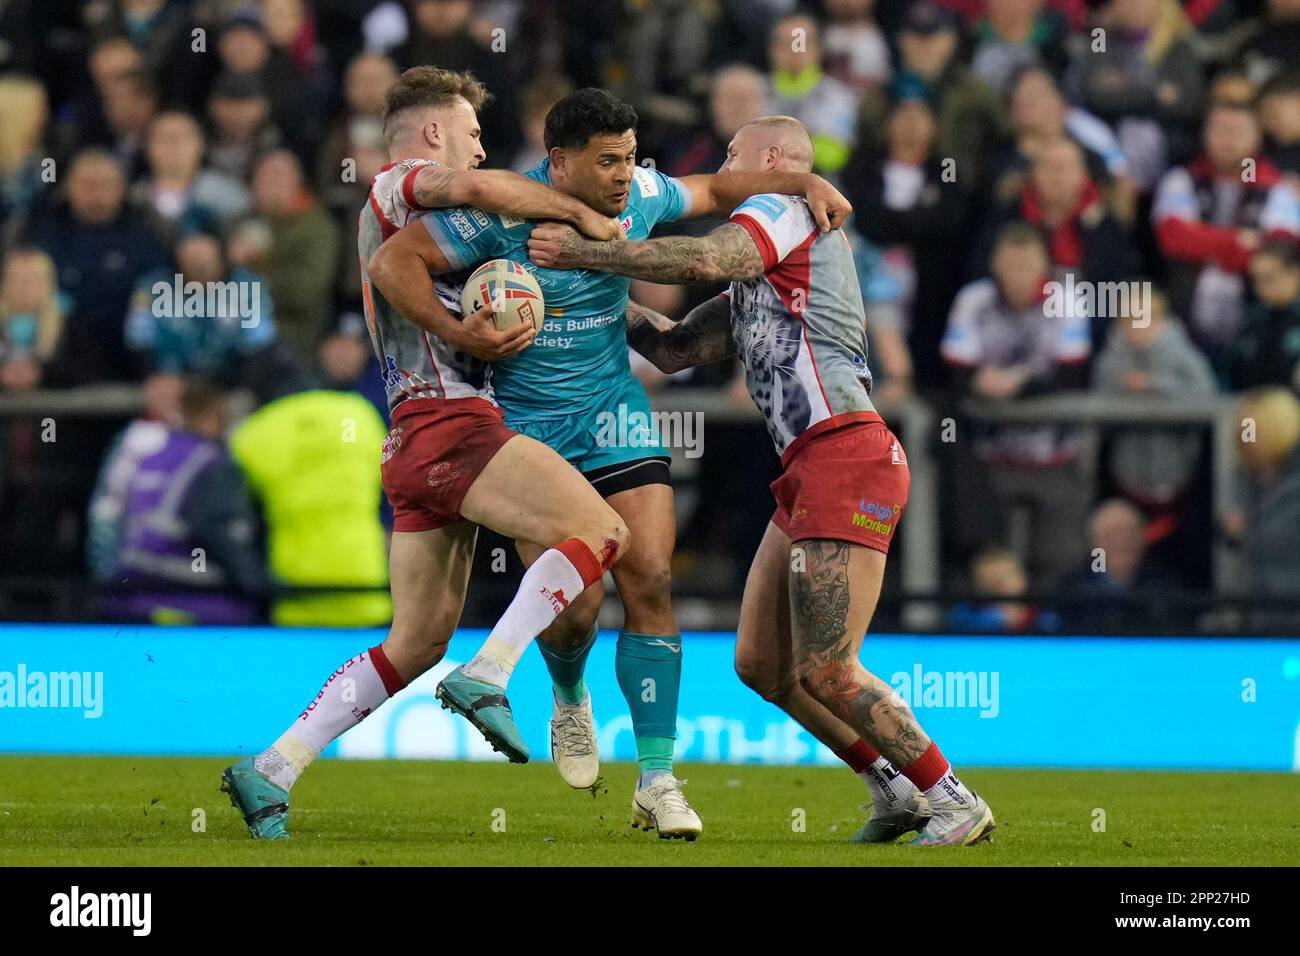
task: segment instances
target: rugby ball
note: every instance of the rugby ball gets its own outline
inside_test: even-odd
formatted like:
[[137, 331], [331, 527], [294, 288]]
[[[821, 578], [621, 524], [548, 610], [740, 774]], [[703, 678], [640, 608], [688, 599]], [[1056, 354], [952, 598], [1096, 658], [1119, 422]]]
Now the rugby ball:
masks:
[[544, 319], [544, 302], [540, 286], [532, 274], [519, 263], [505, 259], [493, 259], [477, 267], [466, 281], [462, 291], [461, 301], [462, 315], [468, 315], [488, 304], [492, 304], [495, 327], [499, 330], [509, 329], [520, 323], [529, 322], [540, 332]]

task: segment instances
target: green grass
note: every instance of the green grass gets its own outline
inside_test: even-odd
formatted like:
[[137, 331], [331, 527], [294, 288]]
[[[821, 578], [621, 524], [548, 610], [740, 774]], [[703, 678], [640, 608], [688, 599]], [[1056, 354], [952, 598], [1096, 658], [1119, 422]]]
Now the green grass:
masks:
[[[228, 761], [208, 759], [41, 757], [0, 757], [0, 865], [630, 865], [1241, 865], [1295, 864], [1300, 858], [1300, 779], [1282, 774], [969, 770], [961, 775], [990, 801], [1000, 823], [992, 844], [970, 848], [913, 850], [905, 845], [857, 847], [843, 841], [861, 823], [865, 788], [845, 769], [693, 765], [678, 768], [705, 823], [705, 834], [692, 846], [630, 829], [626, 821], [635, 769], [626, 763], [603, 767], [609, 787], [594, 794], [567, 789], [549, 764], [512, 765], [408, 761], [320, 761], [294, 790], [289, 842], [255, 843], [219, 789], [219, 771]], [[1093, 832], [1094, 807], [1106, 811], [1105, 832]], [[794, 832], [795, 809], [805, 811], [806, 832]], [[196, 808], [206, 813], [206, 832], [193, 829]], [[497, 808], [504, 811], [505, 833], [492, 828]]]

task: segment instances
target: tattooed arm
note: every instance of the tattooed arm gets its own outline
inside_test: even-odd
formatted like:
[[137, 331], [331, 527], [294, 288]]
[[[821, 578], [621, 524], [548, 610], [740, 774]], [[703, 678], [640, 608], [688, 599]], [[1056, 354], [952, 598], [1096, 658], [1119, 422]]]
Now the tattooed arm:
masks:
[[686, 368], [718, 361], [734, 354], [730, 317], [730, 304], [724, 296], [719, 295], [696, 307], [680, 322], [675, 322], [650, 309], [629, 300], [627, 312], [627, 338], [630, 346], [647, 359], [661, 371], [670, 374]]
[[534, 228], [529, 240], [529, 255], [538, 266], [560, 269], [582, 268], [614, 273], [663, 284], [688, 284], [750, 279], [764, 274], [765, 267], [759, 248], [743, 226], [729, 222], [703, 237], [671, 237], [649, 240], [617, 242], [600, 242], [584, 239], [570, 227], [544, 223]]
[[823, 232], [840, 228], [853, 210], [852, 204], [830, 183], [816, 174], [804, 172], [765, 171], [761, 172], [726, 172], [682, 177], [679, 181], [692, 194], [688, 217], [727, 218], [734, 209], [753, 196], [766, 193], [802, 196], [806, 199], [816, 222]]
[[568, 223], [592, 238], [607, 240], [621, 238], [623, 234], [617, 219], [603, 216], [579, 200], [533, 179], [505, 170], [455, 170], [441, 165], [425, 164], [407, 174], [411, 192], [418, 208], [431, 209], [468, 205], [488, 212], [526, 219], [555, 220]]

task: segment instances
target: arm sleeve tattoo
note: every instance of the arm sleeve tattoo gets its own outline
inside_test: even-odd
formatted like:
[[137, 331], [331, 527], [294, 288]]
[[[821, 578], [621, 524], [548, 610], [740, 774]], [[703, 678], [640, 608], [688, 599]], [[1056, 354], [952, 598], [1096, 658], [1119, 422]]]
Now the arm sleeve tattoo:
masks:
[[648, 281], [667, 284], [683, 284], [752, 279], [764, 273], [764, 263], [759, 249], [745, 228], [735, 223], [727, 223], [704, 237], [668, 237], [650, 240], [618, 242], [595, 242], [580, 240], [581, 266], [599, 271], [612, 272]]
[[730, 320], [730, 304], [724, 296], [718, 295], [695, 308], [681, 322], [675, 323], [654, 311], [629, 301], [627, 315], [627, 336], [630, 346], [664, 372], [671, 373], [689, 367], [718, 361], [734, 354]]

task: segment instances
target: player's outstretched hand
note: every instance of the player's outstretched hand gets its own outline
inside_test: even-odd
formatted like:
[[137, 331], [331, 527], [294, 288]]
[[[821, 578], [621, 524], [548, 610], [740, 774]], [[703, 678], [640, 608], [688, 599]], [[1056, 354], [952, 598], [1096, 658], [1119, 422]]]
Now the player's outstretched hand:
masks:
[[842, 227], [853, 210], [851, 203], [829, 182], [818, 176], [814, 176], [806, 191], [806, 199], [817, 223], [823, 233]]
[[451, 343], [457, 348], [485, 361], [492, 362], [507, 358], [520, 352], [531, 344], [537, 330], [531, 322], [522, 322], [510, 329], [500, 330], [495, 327], [493, 306], [489, 303], [477, 311], [465, 317], [459, 325], [457, 341]]
[[528, 244], [530, 258], [536, 265], [547, 268], [562, 269], [574, 268], [580, 266], [577, 255], [579, 244], [583, 241], [580, 235], [570, 226], [558, 223], [545, 222], [535, 226], [531, 233]]
[[580, 232], [591, 239], [599, 241], [614, 240], [620, 240], [626, 238], [618, 218], [604, 216], [582, 203], [583, 209], [577, 221], [573, 223]]

